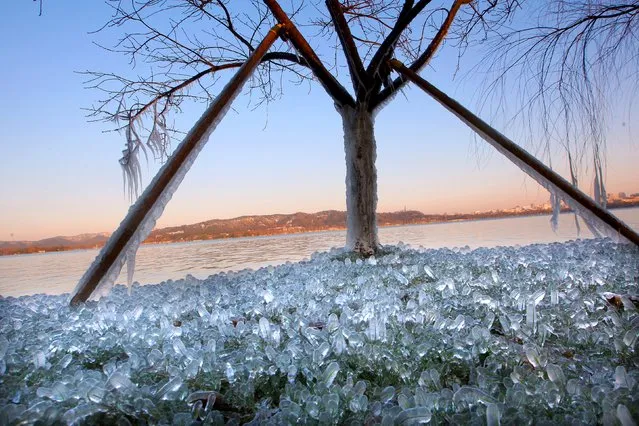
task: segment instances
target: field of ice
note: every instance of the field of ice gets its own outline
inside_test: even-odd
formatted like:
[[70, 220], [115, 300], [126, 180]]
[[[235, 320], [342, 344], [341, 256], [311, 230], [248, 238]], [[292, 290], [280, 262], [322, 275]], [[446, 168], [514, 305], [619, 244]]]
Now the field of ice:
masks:
[[187, 279], [146, 286], [133, 285], [131, 294], [118, 285], [109, 296], [75, 309], [68, 307], [68, 295], [0, 298], [0, 425], [15, 424], [292, 424], [579, 424], [630, 425], [639, 423], [639, 249], [605, 240], [588, 240], [557, 244], [497, 248], [418, 250], [402, 245], [386, 247], [376, 258], [360, 259], [342, 250], [314, 254], [310, 261], [212, 276], [205, 280]]

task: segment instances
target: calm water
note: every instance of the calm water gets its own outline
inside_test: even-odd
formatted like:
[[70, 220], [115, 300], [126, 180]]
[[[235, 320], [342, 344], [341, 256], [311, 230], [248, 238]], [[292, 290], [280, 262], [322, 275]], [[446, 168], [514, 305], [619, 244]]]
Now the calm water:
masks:
[[[346, 231], [333, 231], [306, 234], [245, 238], [142, 246], [138, 253], [135, 280], [144, 283], [158, 283], [164, 280], [184, 278], [188, 273], [200, 279], [221, 271], [260, 267], [307, 259], [314, 251], [323, 251], [344, 245]], [[521, 245], [565, 241], [578, 238], [572, 215], [564, 214], [560, 216], [560, 225], [556, 235], [549, 227], [549, 216], [524, 217], [439, 224], [400, 226], [379, 229], [381, 244], [395, 244], [401, 241], [416, 247], [421, 246], [428, 248], [449, 247], [492, 247], [500, 245]], [[18, 296], [38, 293], [59, 294], [72, 291], [79, 279], [98, 253], [97, 249], [76, 251], [0, 257], [0, 296]], [[614, 214], [639, 231], [639, 208], [613, 210]], [[588, 238], [592, 235], [582, 226], [581, 238]], [[126, 282], [126, 274], [121, 274], [118, 283]]]

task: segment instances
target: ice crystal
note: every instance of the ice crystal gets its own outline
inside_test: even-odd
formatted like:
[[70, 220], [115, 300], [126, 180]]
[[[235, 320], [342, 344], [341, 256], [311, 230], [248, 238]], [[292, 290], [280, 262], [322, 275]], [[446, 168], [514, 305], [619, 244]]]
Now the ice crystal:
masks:
[[544, 424], [634, 424], [639, 418], [637, 347], [639, 316], [636, 305], [639, 250], [607, 240], [592, 240], [557, 244], [469, 250], [417, 250], [406, 247], [385, 247], [374, 261], [345, 262], [343, 249], [314, 254], [311, 261], [246, 271], [217, 274], [201, 281], [192, 277], [148, 286], [133, 285], [131, 295], [121, 285], [101, 300], [75, 308], [67, 307], [67, 297], [39, 295], [17, 298], [0, 298], [0, 424], [131, 422], [152, 424], [231, 423], [274, 424], [298, 423], [413, 424], [524, 424], [531, 419]]

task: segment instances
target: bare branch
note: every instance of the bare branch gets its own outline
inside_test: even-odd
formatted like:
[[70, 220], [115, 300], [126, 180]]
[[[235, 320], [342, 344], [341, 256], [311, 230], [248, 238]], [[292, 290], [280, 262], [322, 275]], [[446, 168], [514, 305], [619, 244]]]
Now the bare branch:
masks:
[[345, 89], [325, 67], [315, 52], [289, 18], [280, 6], [276, 0], [264, 0], [264, 2], [271, 11], [279, 23], [284, 25], [287, 37], [298, 51], [305, 59], [313, 73], [328, 93], [338, 105], [349, 105], [354, 106], [355, 102], [351, 95]]
[[[185, 80], [181, 83], [159, 94], [137, 111], [131, 120], [135, 120], [145, 113], [148, 109], [159, 101], [164, 98], [169, 98], [181, 90], [207, 75], [215, 72], [232, 68], [238, 68], [243, 65], [243, 62], [231, 62], [218, 66], [211, 66], [210, 68], [200, 72], [193, 76]], [[287, 52], [269, 52], [262, 56], [261, 63], [272, 61], [288, 61], [300, 65], [308, 66], [307, 64], [302, 58]]]
[[562, 177], [525, 150], [489, 125], [463, 106], [430, 83], [422, 78], [415, 72], [407, 68], [400, 62], [392, 59], [391, 66], [420, 88], [443, 106], [454, 114], [475, 132], [540, 184], [554, 194], [559, 194], [564, 201], [573, 209], [578, 212], [585, 218], [593, 219], [610, 231], [610, 236], [620, 234], [639, 247], [639, 234], [623, 222], [618, 219], [581, 191], [572, 185]]
[[[424, 52], [409, 67], [413, 72], [418, 72], [427, 65], [443, 42], [461, 6], [470, 2], [472, 0], [454, 0], [453, 4], [447, 14], [438, 31]], [[407, 80], [402, 74], [387, 87], [375, 97], [370, 106], [371, 110], [374, 110], [381, 105], [385, 103], [385, 101], [406, 84]]]
[[335, 29], [344, 51], [347, 61], [352, 81], [358, 100], [363, 98], [367, 88], [369, 85], [368, 78], [354, 40], [347, 23], [341, 10], [341, 6], [338, 0], [326, 0], [326, 4], [332, 19]]
[[421, 0], [413, 7], [413, 0], [405, 0], [404, 5], [394, 26], [373, 57], [367, 69], [368, 74], [374, 78], [374, 82], [371, 92], [376, 94], [379, 89], [390, 73], [390, 68], [380, 69], [386, 66], [386, 61], [392, 57], [394, 53], [394, 49], [401, 35], [416, 17], [430, 2], [430, 0]]
[[590, 170], [594, 176], [594, 188], [602, 192], [606, 126], [620, 98], [632, 96], [632, 87], [639, 77], [639, 1], [614, 1], [560, 0], [545, 8], [528, 7], [524, 12], [532, 18], [496, 37], [484, 63], [476, 72], [484, 73], [486, 82], [481, 95], [501, 108], [505, 107], [504, 94], [508, 92], [509, 105], [516, 101], [522, 107], [513, 114], [512, 122], [519, 125], [526, 133], [539, 135], [532, 143], [543, 146], [546, 155], [550, 155], [550, 146], [553, 142], [565, 151], [570, 170], [577, 181], [578, 169]]

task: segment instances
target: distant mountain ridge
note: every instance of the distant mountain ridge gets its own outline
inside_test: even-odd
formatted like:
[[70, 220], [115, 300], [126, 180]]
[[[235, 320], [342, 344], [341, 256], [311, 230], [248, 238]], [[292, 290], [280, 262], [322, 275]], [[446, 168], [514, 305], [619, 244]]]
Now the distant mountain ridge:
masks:
[[0, 255], [24, 253], [33, 253], [45, 251], [60, 251], [76, 249], [100, 247], [105, 243], [111, 234], [103, 232], [104, 233], [87, 233], [74, 236], [58, 236], [35, 241], [0, 241]]
[[[315, 213], [302, 213], [242, 216], [230, 219], [214, 219], [194, 224], [169, 227], [154, 230], [144, 243], [165, 243], [230, 238], [299, 233], [346, 229], [346, 211], [327, 210]], [[542, 206], [518, 207], [506, 210], [494, 210], [487, 212], [444, 214], [425, 214], [419, 211], [409, 210], [377, 214], [378, 226], [437, 223], [455, 221], [546, 214], [550, 213], [550, 206], [547, 204]], [[7, 255], [98, 248], [105, 244], [110, 234], [104, 233], [87, 233], [74, 236], [60, 236], [34, 241], [0, 241], [0, 255]], [[639, 206], [639, 193], [638, 196], [624, 200], [609, 201], [608, 208]]]
[[[329, 210], [315, 213], [306, 213], [280, 214], [253, 216], [244, 216], [231, 219], [216, 219], [189, 225], [185, 225], [154, 230], [145, 242], [150, 243], [203, 240], [252, 236], [285, 234], [345, 229], [346, 225], [346, 212], [342, 211]], [[418, 211], [401, 211], [392, 213], [378, 213], [378, 221], [380, 226], [423, 223], [429, 222], [440, 215], [426, 215]]]

